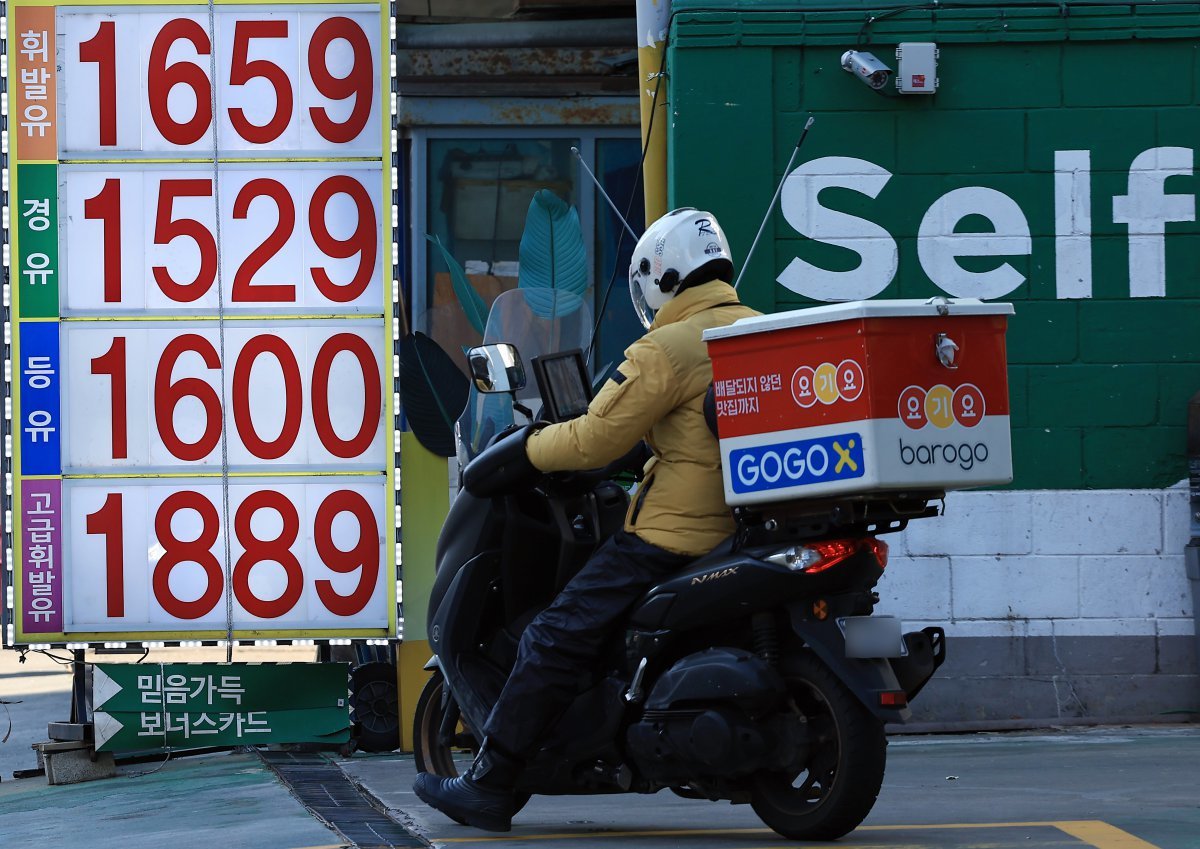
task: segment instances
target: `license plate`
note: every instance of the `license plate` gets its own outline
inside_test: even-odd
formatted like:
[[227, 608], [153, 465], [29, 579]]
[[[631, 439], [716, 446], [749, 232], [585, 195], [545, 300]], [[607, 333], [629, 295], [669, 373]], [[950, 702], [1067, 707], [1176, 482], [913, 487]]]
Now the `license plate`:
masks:
[[904, 649], [900, 619], [888, 616], [839, 617], [838, 624], [844, 634], [846, 645], [846, 656], [854, 658], [883, 658], [904, 656]]

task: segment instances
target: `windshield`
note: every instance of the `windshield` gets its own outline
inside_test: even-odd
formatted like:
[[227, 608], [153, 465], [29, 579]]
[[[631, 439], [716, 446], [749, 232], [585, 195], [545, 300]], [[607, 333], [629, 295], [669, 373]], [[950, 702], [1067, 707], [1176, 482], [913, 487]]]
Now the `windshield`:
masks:
[[[509, 343], [517, 347], [529, 377], [527, 385], [517, 393], [517, 400], [537, 416], [541, 407], [537, 384], [529, 365], [534, 357], [578, 348], [586, 352], [591, 342], [593, 326], [591, 310], [582, 296], [556, 290], [520, 288], [501, 293], [491, 305], [482, 344]], [[479, 393], [472, 384], [467, 405], [456, 426], [460, 462], [464, 462], [476, 456], [494, 434], [510, 425], [528, 423], [530, 419], [514, 410], [511, 395]]]

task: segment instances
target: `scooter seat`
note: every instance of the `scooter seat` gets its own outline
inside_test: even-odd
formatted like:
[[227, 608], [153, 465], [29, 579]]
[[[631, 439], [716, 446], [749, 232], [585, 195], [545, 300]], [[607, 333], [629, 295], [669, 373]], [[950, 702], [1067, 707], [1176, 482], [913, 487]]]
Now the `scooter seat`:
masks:
[[679, 588], [686, 586], [691, 576], [705, 573], [708, 569], [709, 564], [728, 558], [734, 551], [734, 536], [730, 536], [719, 544], [712, 550], [683, 568], [675, 575], [648, 590], [645, 594], [633, 607], [629, 621], [630, 627], [643, 630], [655, 630], [661, 628]]

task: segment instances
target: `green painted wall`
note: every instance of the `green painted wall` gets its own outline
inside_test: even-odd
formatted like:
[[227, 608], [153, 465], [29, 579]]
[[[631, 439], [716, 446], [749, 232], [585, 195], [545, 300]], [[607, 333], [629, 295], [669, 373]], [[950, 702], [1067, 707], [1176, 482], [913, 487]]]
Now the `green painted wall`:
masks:
[[[851, 11], [822, 12], [813, 4], [768, 9], [769, 4], [676, 0], [669, 52], [669, 203], [712, 209], [729, 233], [736, 255], [744, 256], [809, 114], [817, 118], [796, 165], [827, 157], [852, 157], [882, 167], [893, 175], [875, 197], [837, 185], [820, 192], [820, 205], [881, 225], [898, 244], [899, 270], [878, 297], [907, 298], [948, 294], [932, 280], [918, 253], [918, 228], [929, 207], [950, 190], [981, 186], [1011, 197], [1029, 224], [1029, 255], [961, 257], [962, 268], [981, 273], [1008, 263], [1026, 280], [1000, 299], [1017, 305], [1009, 335], [1016, 489], [1138, 488], [1167, 486], [1185, 477], [1184, 436], [1187, 399], [1200, 388], [1200, 228], [1194, 219], [1165, 222], [1165, 297], [1131, 297], [1130, 225], [1114, 220], [1114, 198], [1132, 193], [1130, 171], [1136, 156], [1157, 148], [1200, 147], [1200, 5], [1093, 7], [1071, 2], [1068, 9], [993, 6], [939, 11], [904, 11], [864, 27], [867, 14], [852, 2], [838, 5]], [[1091, 298], [1063, 297], [1056, 265], [1055, 151], [1090, 152]], [[759, 309], [777, 312], [813, 302], [776, 284], [776, 277], [797, 257], [824, 270], [853, 271], [860, 259], [852, 250], [801, 236], [776, 210], [742, 284], [743, 297]], [[840, 70], [840, 55], [861, 37], [868, 48], [895, 69], [894, 46], [901, 41], [937, 41], [941, 87], [935, 96], [882, 96]], [[1160, 180], [1167, 204], [1195, 204], [1198, 180], [1187, 168]], [[995, 223], [980, 215], [961, 219], [954, 232], [988, 232]]]

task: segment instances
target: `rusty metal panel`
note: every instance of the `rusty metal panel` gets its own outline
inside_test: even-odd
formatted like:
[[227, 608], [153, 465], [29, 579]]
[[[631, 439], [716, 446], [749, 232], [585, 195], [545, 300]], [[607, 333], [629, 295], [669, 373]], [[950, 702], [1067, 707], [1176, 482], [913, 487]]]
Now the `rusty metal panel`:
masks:
[[633, 85], [623, 79], [581, 77], [575, 78], [549, 77], [499, 78], [466, 76], [450, 78], [397, 79], [397, 91], [402, 96], [455, 97], [466, 99], [508, 97], [546, 98], [624, 96], [631, 96], [636, 93]]
[[514, 21], [502, 23], [402, 24], [398, 27], [395, 71], [397, 91], [403, 96], [458, 97], [466, 98], [523, 97], [633, 96], [637, 88], [637, 59], [632, 28], [626, 33], [626, 21]]
[[628, 81], [619, 87], [635, 89], [636, 52], [631, 49], [613, 48], [561, 48], [555, 49], [524, 47], [509, 49], [469, 48], [461, 49], [401, 49], [397, 51], [396, 76], [402, 80], [459, 78], [464, 77], [518, 77], [531, 78], [564, 76], [577, 77], [627, 77]]
[[525, 14], [548, 16], [555, 12], [561, 12], [569, 16], [577, 16], [579, 12], [585, 10], [589, 12], [603, 11], [607, 13], [626, 9], [632, 17], [634, 9], [634, 0], [396, 0], [396, 15], [404, 17], [454, 19], [498, 19], [509, 18]]
[[401, 92], [398, 104], [397, 124], [402, 127], [452, 126], [635, 126], [638, 120], [638, 103], [635, 96], [617, 97], [577, 97], [566, 99], [516, 97], [487, 98], [414, 96]]
[[614, 10], [619, 9], [628, 9], [631, 13], [635, 8], [635, 0], [517, 0], [516, 4], [521, 11], [548, 10], [552, 9], [571, 10], [583, 10], [594, 11], [602, 9]]
[[455, 19], [477, 19], [481, 18], [494, 19], [509, 17], [516, 11], [518, 0], [397, 0], [395, 5], [397, 16]]

